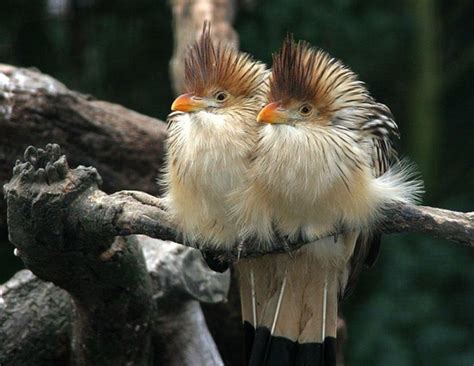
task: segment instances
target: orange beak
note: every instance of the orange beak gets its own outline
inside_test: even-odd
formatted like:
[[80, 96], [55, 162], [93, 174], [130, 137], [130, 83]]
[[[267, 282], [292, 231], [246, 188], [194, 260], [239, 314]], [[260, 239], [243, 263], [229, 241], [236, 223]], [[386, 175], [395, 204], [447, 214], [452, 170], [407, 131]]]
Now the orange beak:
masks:
[[183, 94], [176, 98], [172, 104], [171, 109], [173, 111], [191, 112], [200, 110], [204, 109], [209, 106], [205, 99], [197, 97], [191, 93]]
[[260, 112], [257, 117], [257, 122], [263, 123], [278, 124], [287, 123], [288, 117], [287, 110], [283, 108], [279, 102], [274, 102], [265, 106]]

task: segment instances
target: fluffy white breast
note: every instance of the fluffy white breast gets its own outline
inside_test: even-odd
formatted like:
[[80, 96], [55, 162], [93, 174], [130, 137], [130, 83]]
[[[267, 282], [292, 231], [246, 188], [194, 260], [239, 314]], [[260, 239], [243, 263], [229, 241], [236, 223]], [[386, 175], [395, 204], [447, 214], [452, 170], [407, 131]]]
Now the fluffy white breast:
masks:
[[260, 173], [258, 178], [267, 189], [267, 198], [271, 204], [270, 208], [280, 230], [290, 236], [302, 234], [309, 237], [323, 235], [334, 230], [344, 219], [345, 215], [360, 214], [359, 210], [353, 213], [349, 212], [361, 204], [360, 199], [366, 192], [365, 188], [371, 177], [366, 160], [368, 156], [356, 145], [351, 143], [350, 137], [337, 135], [323, 128], [318, 130], [303, 127], [283, 126], [268, 126], [263, 131], [262, 143], [265, 153], [256, 163], [255, 167]]
[[180, 230], [189, 242], [199, 242], [213, 246], [232, 245], [237, 238], [237, 229], [229, 216], [230, 205], [227, 200], [227, 195], [232, 191], [240, 187], [244, 182], [248, 156], [253, 143], [251, 132], [239, 122], [217, 114], [202, 111], [197, 113], [178, 115], [169, 128], [167, 163], [165, 178], [167, 189], [165, 200], [168, 210], [177, 224]]
[[[373, 218], [373, 209], [370, 194], [372, 176], [367, 162], [368, 156], [354, 141], [349, 132], [340, 135], [324, 128], [310, 128], [305, 126], [267, 125], [260, 129], [257, 149], [250, 171], [249, 186], [244, 193], [235, 195], [235, 217], [239, 219], [241, 229], [244, 236], [258, 236], [262, 244], [270, 246], [273, 239], [272, 229], [276, 227], [280, 233], [295, 239], [301, 235], [308, 240], [319, 237], [323, 237], [336, 231], [342, 226], [358, 231], [364, 228]], [[343, 248], [335, 249], [332, 244], [327, 248], [339, 252]]]
[[[297, 204], [300, 208], [302, 203], [313, 208], [319, 198], [325, 194], [332, 186], [340, 181], [341, 173], [335, 163], [337, 161], [334, 156], [336, 147], [332, 146], [323, 129], [316, 132], [314, 130], [286, 125], [266, 125], [260, 132], [260, 145], [258, 149], [259, 155], [255, 163], [253, 172], [263, 184], [268, 186], [269, 194], [280, 195], [291, 204]], [[339, 164], [340, 168], [346, 173], [348, 169], [347, 164]]]

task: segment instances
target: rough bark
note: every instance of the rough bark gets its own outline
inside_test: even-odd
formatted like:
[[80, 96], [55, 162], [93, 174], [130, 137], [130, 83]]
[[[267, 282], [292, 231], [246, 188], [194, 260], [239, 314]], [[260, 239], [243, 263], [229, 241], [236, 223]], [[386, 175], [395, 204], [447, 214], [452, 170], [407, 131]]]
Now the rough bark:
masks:
[[73, 317], [73, 307], [72, 300], [68, 293], [51, 283], [42, 281], [27, 270], [18, 272], [6, 283], [0, 286], [0, 365], [36, 365], [67, 364], [69, 357], [69, 341], [71, 333], [71, 324]]
[[[97, 298], [105, 298], [94, 293], [93, 299], [85, 299], [80, 295], [72, 295], [49, 282], [44, 282], [27, 270], [18, 272], [10, 281], [0, 287], [0, 365], [46, 365], [57, 364], [108, 365], [112, 362], [137, 364], [204, 365], [221, 365], [222, 361], [205, 323], [198, 301], [212, 303], [225, 300], [229, 284], [229, 274], [217, 274], [208, 269], [197, 251], [171, 242], [163, 242], [145, 237], [130, 237], [126, 242], [122, 239], [102, 255], [100, 259], [108, 269], [110, 277], [97, 272], [101, 285], [112, 277], [117, 283], [113, 261], [120, 261], [119, 257], [127, 257], [126, 253], [117, 251], [117, 246], [122, 244], [134, 248], [141, 247], [145, 255], [146, 267], [140, 262], [151, 281], [148, 287], [151, 296], [137, 298], [133, 302], [133, 297], [140, 295], [135, 288], [123, 287], [118, 295], [108, 297], [106, 307], [97, 304]], [[74, 269], [77, 274], [73, 281], [80, 286], [84, 278], [84, 268], [77, 264]], [[123, 281], [133, 285], [135, 275], [122, 270], [121, 275], [131, 278]], [[145, 310], [142, 303], [152, 299], [152, 311]], [[129, 309], [128, 316], [121, 319], [122, 308]], [[145, 315], [148, 319], [145, 324], [141, 321]], [[87, 352], [96, 349], [96, 354], [92, 355]], [[60, 255], [51, 260], [61, 261]], [[95, 315], [89, 314], [92, 307]], [[127, 340], [122, 337], [125, 331]]]

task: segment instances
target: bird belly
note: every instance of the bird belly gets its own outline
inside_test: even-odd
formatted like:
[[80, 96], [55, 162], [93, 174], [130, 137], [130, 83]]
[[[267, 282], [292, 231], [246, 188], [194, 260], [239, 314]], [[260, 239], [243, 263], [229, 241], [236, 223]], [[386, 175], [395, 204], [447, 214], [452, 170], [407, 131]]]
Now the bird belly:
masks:
[[192, 244], [198, 242], [204, 246], [217, 247], [228, 247], [233, 245], [237, 237], [237, 229], [229, 214], [231, 207], [227, 200], [227, 195], [232, 191], [243, 184], [246, 168], [244, 154], [234, 145], [210, 135], [210, 131], [202, 126], [198, 129], [184, 121], [183, 126], [179, 126], [179, 135], [175, 139], [168, 152], [167, 183], [168, 189], [165, 201], [177, 225], [185, 240]]

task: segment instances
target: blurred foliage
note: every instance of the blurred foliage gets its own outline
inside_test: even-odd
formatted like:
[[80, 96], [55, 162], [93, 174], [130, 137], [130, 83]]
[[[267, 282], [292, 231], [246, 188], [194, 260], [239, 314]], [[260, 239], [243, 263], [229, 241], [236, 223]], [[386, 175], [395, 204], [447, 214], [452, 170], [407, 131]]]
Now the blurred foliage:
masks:
[[167, 69], [172, 50], [171, 13], [165, 2], [147, 1], [98, 1], [74, 0], [69, 12], [63, 16], [54, 16], [47, 13], [47, 2], [43, 0], [6, 0], [2, 3], [0, 17], [0, 62], [26, 66], [34, 66], [60, 80], [72, 88], [105, 99], [122, 104], [147, 114], [164, 117], [168, 113], [171, 96], [171, 90]]
[[[271, 65], [271, 53], [277, 50], [287, 31], [324, 49], [351, 66], [368, 85], [376, 99], [390, 106], [396, 117], [402, 133], [399, 151], [415, 161], [426, 180], [427, 192], [425, 204], [459, 210], [472, 210], [474, 201], [473, 127], [474, 93], [471, 85], [474, 74], [474, 21], [474, 2], [464, 0], [389, 0], [382, 2], [374, 0], [323, 0], [317, 1], [259, 0], [237, 12], [236, 27], [240, 35], [242, 49]], [[166, 117], [172, 97], [168, 74], [168, 64], [172, 51], [171, 15], [166, 1], [142, 0], [71, 0], [71, 10], [64, 14], [50, 14], [45, 0], [3, 0], [0, 9], [0, 62], [36, 67], [62, 81], [70, 87], [162, 119]], [[386, 237], [381, 256], [375, 268], [365, 272], [355, 293], [342, 307], [349, 323], [349, 340], [346, 346], [347, 365], [471, 365], [474, 361], [474, 273], [472, 269], [473, 251], [438, 240], [412, 235]], [[11, 247], [0, 243], [0, 283], [7, 279], [20, 265], [11, 255]]]

